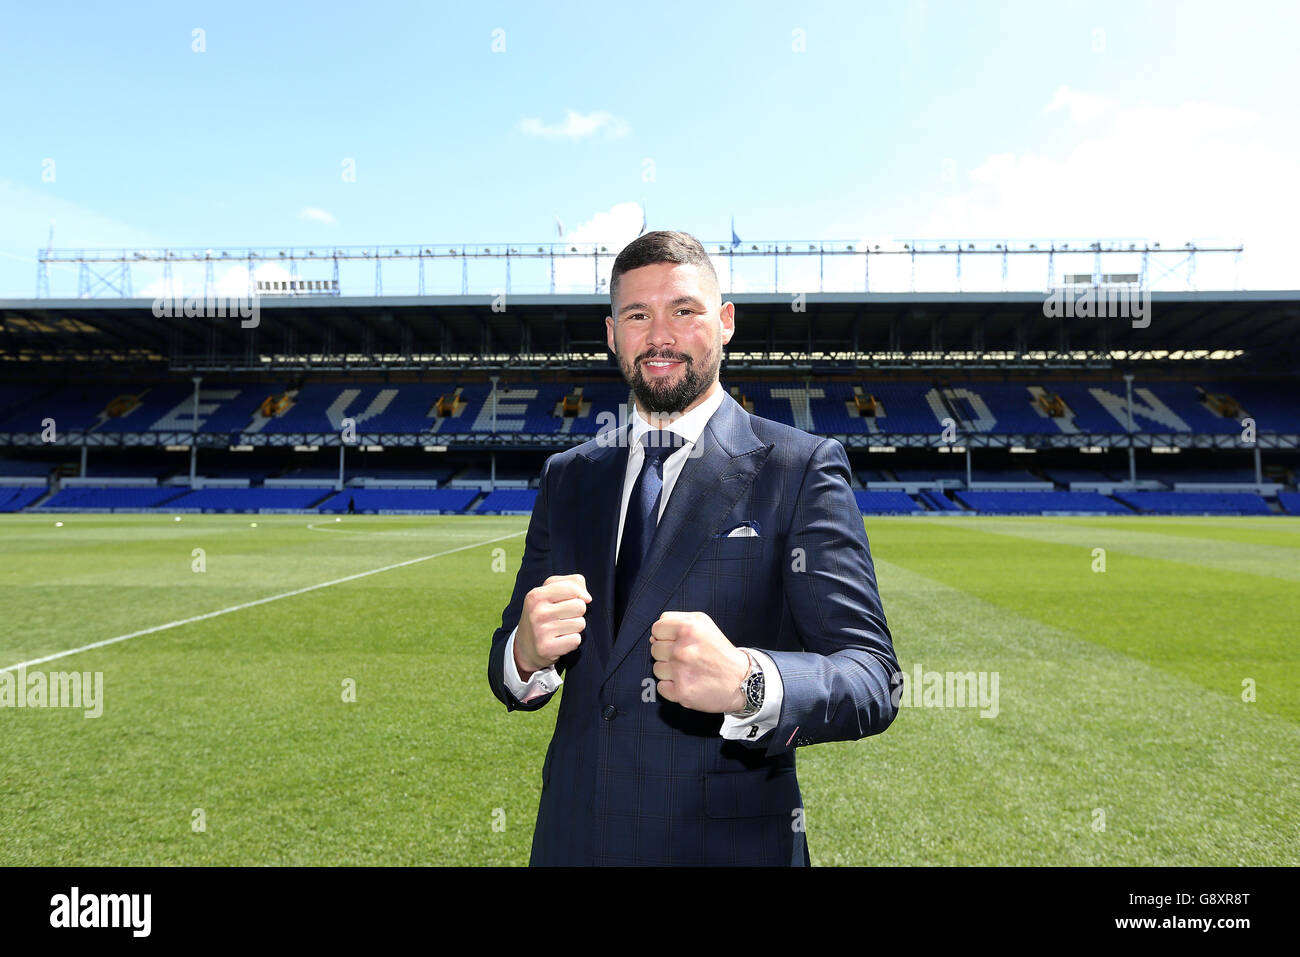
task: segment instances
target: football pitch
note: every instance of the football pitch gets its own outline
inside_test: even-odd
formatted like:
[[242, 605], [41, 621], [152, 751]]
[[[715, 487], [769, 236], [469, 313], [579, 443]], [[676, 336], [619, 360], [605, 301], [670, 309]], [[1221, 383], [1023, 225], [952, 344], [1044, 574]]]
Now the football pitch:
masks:
[[[486, 657], [520, 561], [527, 518], [286, 516], [21, 514], [0, 518], [0, 670], [26, 663], [27, 689], [8, 673], [11, 696], [27, 695], [34, 672], [102, 673], [99, 715], [34, 699], [0, 705], [0, 865], [181, 865], [526, 864], [546, 749], [559, 701], [538, 712], [508, 714], [487, 688]], [[800, 749], [798, 762], [810, 851], [814, 865], [1293, 865], [1300, 862], [1300, 519], [1133, 518], [866, 518], [883, 601], [908, 687], [901, 715], [883, 736]]]

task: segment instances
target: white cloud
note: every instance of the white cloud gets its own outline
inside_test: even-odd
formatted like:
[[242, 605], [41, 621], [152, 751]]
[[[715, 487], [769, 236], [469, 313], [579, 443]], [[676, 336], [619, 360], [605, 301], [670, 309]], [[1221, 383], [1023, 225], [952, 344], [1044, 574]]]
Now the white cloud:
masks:
[[1086, 124], [1102, 116], [1113, 109], [1114, 103], [1101, 96], [1071, 89], [1067, 86], [1061, 86], [1056, 91], [1051, 101], [1045, 108], [1044, 113], [1052, 113], [1063, 109], [1068, 110], [1072, 122], [1078, 125]]
[[332, 226], [337, 224], [336, 218], [329, 212], [320, 208], [308, 206], [302, 209], [297, 217], [302, 220], [318, 222]]
[[1246, 247], [1238, 276], [1230, 256], [1198, 257], [1197, 284], [1200, 288], [1230, 288], [1237, 282], [1249, 288], [1295, 288], [1286, 234], [1300, 215], [1300, 159], [1282, 140], [1289, 134], [1260, 115], [1211, 102], [1186, 102], [1176, 106], [1130, 105], [1063, 87], [1056, 91], [1044, 112], [1068, 114], [1070, 125], [1059, 151], [992, 153], [966, 174], [964, 186], [937, 200], [918, 234], [925, 236], [1033, 239], [1130, 239], [1160, 241], [1167, 249], [1192, 241], [1242, 242]]
[[553, 139], [567, 139], [575, 141], [593, 136], [603, 131], [606, 138], [614, 138], [626, 135], [631, 130], [626, 121], [607, 112], [599, 111], [586, 114], [580, 114], [573, 110], [568, 110], [564, 120], [557, 124], [548, 124], [535, 117], [523, 117], [519, 124], [520, 130], [529, 135]]
[[614, 259], [623, 248], [640, 234], [643, 221], [643, 209], [639, 202], [630, 201], [616, 204], [607, 210], [598, 212], [577, 227], [566, 232], [563, 241], [566, 248], [574, 248], [587, 253], [604, 248], [598, 263], [598, 272], [594, 270], [590, 257], [556, 260], [556, 291], [591, 293], [606, 291]]
[[[159, 279], [133, 291], [133, 297], [142, 299], [169, 298], [185, 298], [205, 295], [204, 278], [193, 264], [181, 261], [173, 267], [173, 276], [171, 280]], [[206, 290], [207, 295], [225, 298], [237, 298], [249, 295], [248, 269], [245, 263], [233, 263], [224, 267], [216, 274], [211, 288]], [[288, 281], [293, 278], [289, 270], [277, 263], [263, 262], [253, 267], [254, 280], [277, 281]]]
[[566, 241], [572, 243], [596, 243], [608, 245], [617, 252], [639, 234], [643, 221], [643, 209], [639, 202], [631, 201], [617, 204], [606, 211], [597, 212], [594, 216], [566, 234]]

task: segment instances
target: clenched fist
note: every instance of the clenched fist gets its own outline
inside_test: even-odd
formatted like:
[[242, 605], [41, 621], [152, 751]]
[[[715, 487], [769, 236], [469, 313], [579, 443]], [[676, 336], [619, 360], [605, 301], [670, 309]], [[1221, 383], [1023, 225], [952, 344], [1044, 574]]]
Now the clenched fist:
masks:
[[521, 617], [514, 640], [514, 659], [520, 678], [526, 682], [533, 673], [552, 665], [561, 657], [581, 645], [581, 633], [585, 627], [585, 610], [592, 597], [586, 589], [584, 578], [580, 573], [550, 577], [541, 585], [529, 591], [524, 598]]
[[700, 612], [671, 612], [664, 612], [651, 628], [651, 653], [655, 662], [653, 668], [658, 693], [662, 698], [700, 712], [721, 713], [742, 710], [747, 702], [739, 687], [749, 672], [749, 657], [730, 642], [707, 614]]

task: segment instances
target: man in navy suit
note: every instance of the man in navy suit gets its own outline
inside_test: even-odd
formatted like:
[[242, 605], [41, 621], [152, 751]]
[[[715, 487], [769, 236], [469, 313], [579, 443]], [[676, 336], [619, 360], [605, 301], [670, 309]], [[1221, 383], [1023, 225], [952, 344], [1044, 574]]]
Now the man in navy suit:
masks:
[[531, 861], [535, 865], [808, 865], [794, 748], [820, 742], [852, 740], [884, 731], [896, 715], [899, 669], [878, 591], [862, 518], [851, 491], [849, 465], [841, 443], [746, 413], [717, 380], [723, 349], [734, 333], [734, 304], [722, 303], [715, 271], [702, 245], [686, 233], [653, 231], [627, 245], [613, 265], [607, 339], [637, 402], [628, 424], [546, 460], [512, 597], [493, 637], [489, 663], [490, 688], [509, 710], [537, 711], [564, 685], [555, 730], [545, 758]]

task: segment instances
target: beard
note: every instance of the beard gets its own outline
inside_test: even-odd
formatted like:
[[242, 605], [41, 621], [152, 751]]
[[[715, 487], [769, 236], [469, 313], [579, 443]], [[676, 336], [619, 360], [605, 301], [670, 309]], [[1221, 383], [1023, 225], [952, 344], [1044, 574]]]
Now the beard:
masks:
[[[719, 375], [721, 357], [721, 334], [716, 347], [704, 356], [698, 369], [694, 360], [687, 355], [654, 349], [638, 357], [634, 363], [626, 364], [620, 355], [619, 360], [620, 371], [631, 388], [638, 403], [648, 411], [657, 415], [679, 414], [709, 388]], [[642, 371], [642, 361], [659, 359], [684, 362], [682, 374], [673, 382], [665, 378], [646, 379]]]

